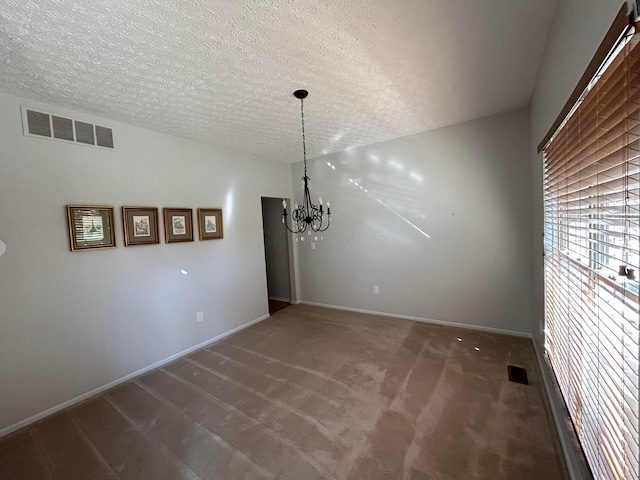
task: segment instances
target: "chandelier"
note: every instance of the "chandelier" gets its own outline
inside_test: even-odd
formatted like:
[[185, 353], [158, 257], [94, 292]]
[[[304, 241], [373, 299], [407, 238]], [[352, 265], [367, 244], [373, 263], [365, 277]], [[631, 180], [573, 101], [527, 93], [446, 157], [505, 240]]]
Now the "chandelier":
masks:
[[282, 200], [283, 212], [283, 222], [288, 230], [293, 234], [304, 233], [306, 230], [310, 236], [312, 232], [323, 232], [327, 230], [330, 224], [330, 203], [326, 202], [326, 215], [324, 210], [322, 198], [319, 198], [318, 204], [312, 204], [309, 188], [310, 179], [307, 174], [306, 146], [305, 141], [304, 114], [303, 101], [308, 95], [308, 91], [304, 90], [298, 90], [293, 93], [296, 98], [300, 99], [304, 166], [304, 175], [302, 178], [304, 191], [303, 192], [303, 201], [301, 205], [295, 204], [294, 208], [291, 213], [291, 225], [289, 225], [286, 199]]

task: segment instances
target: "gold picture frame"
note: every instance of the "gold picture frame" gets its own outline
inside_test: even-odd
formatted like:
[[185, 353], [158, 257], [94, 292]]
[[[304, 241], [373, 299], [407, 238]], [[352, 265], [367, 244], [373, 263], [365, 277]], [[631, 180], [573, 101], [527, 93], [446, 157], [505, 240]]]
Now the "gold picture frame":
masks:
[[158, 221], [158, 207], [122, 207], [125, 246], [160, 244]]
[[199, 239], [204, 240], [223, 239], [223, 228], [222, 209], [218, 208], [198, 208], [197, 212], [199, 231]]
[[69, 231], [70, 247], [71, 251], [79, 251], [96, 249], [101, 248], [113, 248], [117, 246], [116, 241], [114, 217], [114, 206], [79, 205], [66, 205]]
[[163, 208], [163, 212], [165, 236], [165, 243], [189, 242], [194, 241], [193, 234], [193, 210], [189, 208]]

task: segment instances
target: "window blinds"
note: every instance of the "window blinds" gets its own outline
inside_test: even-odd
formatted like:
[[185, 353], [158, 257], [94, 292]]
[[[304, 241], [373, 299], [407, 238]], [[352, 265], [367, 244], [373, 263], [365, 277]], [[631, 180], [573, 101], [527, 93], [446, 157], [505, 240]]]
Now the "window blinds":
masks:
[[547, 356], [555, 375], [594, 478], [612, 480], [635, 480], [639, 478], [639, 336], [638, 272], [639, 262], [640, 46], [640, 34], [630, 27], [544, 149], [545, 279], [545, 346]]

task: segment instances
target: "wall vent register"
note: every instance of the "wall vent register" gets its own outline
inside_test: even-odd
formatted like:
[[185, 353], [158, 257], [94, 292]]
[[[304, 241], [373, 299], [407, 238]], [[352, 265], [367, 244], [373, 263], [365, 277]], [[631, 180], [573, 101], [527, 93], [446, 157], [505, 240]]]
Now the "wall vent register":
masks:
[[114, 148], [113, 135], [112, 129], [107, 127], [97, 125], [37, 111], [30, 109], [23, 108], [23, 126], [25, 135], [30, 135], [49, 138], [57, 140], [66, 141], [112, 149]]

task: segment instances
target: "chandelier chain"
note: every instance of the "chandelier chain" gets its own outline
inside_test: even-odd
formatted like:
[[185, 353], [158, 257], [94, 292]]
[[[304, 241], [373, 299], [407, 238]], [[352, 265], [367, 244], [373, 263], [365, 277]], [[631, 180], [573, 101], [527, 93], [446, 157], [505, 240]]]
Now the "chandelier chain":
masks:
[[302, 132], [303, 148], [304, 170], [304, 175], [306, 178], [307, 174], [307, 170], [306, 149], [305, 128], [304, 121], [304, 109], [303, 107], [304, 99], [300, 99], [301, 103], [301, 118]]

